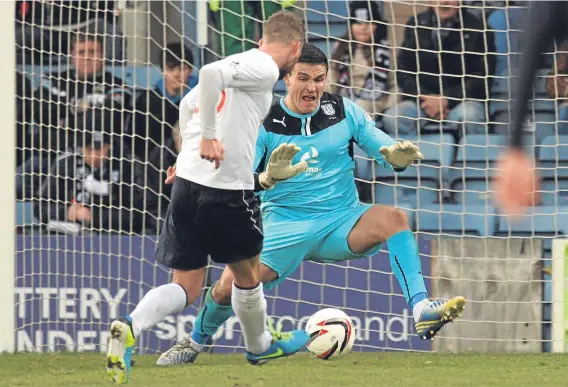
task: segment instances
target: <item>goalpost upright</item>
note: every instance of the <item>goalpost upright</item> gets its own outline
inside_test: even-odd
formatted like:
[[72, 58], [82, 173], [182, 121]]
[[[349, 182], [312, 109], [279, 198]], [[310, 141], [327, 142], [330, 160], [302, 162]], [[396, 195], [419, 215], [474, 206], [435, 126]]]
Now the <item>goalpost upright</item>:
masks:
[[0, 191], [0, 201], [3, 211], [0, 221], [0, 235], [4, 235], [0, 244], [0, 309], [3, 315], [0, 321], [0, 352], [15, 352], [15, 324], [14, 301], [15, 273], [15, 166], [15, 100], [16, 96], [15, 77], [15, 20], [14, 15], [15, 1], [0, 1], [0, 19], [5, 20], [0, 24], [4, 25], [2, 39], [0, 39], [0, 51], [3, 59], [0, 63], [0, 84], [2, 88], [0, 95], [2, 110], [0, 117], [0, 126], [3, 130], [0, 142], [0, 154], [5, 155], [0, 166], [0, 180], [4, 188]]

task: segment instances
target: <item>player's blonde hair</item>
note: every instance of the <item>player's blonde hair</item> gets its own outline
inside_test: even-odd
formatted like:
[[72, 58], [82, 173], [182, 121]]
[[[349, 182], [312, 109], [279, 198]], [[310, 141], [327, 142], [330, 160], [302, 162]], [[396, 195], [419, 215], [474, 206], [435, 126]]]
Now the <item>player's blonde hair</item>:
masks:
[[287, 11], [278, 11], [271, 16], [264, 24], [263, 29], [263, 40], [267, 43], [275, 43], [275, 42], [287, 44], [298, 42], [303, 42], [305, 39], [305, 27], [301, 18], [293, 12]]

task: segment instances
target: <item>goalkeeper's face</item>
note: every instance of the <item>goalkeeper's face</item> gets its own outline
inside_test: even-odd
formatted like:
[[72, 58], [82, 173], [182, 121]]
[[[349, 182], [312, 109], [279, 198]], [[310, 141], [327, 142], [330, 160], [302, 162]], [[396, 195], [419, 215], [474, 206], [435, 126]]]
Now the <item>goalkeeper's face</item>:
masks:
[[326, 86], [327, 80], [327, 68], [325, 64], [312, 64], [299, 62], [294, 66], [292, 71], [285, 79], [288, 91], [286, 99], [288, 107], [298, 114], [309, 114], [313, 112], [318, 108], [320, 100]]

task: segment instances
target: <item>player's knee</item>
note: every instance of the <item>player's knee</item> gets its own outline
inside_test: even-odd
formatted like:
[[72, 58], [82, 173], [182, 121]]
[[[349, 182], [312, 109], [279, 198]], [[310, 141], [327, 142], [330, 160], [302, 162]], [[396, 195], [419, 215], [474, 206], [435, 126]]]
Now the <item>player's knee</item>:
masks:
[[223, 275], [215, 284], [212, 293], [213, 298], [217, 304], [222, 305], [230, 305], [231, 303], [232, 286], [233, 280], [232, 276], [228, 275]]
[[405, 211], [397, 208], [391, 208], [390, 214], [388, 222], [390, 229], [388, 233], [390, 237], [391, 236], [401, 231], [409, 229], [409, 220], [408, 216]]
[[194, 300], [198, 298], [201, 291], [201, 285], [199, 284], [192, 284], [188, 283], [185, 281], [175, 280], [175, 278], [172, 282], [182, 287], [184, 290], [187, 296], [187, 305], [188, 305], [192, 304]]
[[179, 270], [174, 270], [172, 282], [181, 286], [185, 290], [187, 297], [188, 305], [194, 302], [199, 296], [201, 292], [203, 283], [204, 276], [204, 272], [203, 268], [198, 270], [187, 271]]

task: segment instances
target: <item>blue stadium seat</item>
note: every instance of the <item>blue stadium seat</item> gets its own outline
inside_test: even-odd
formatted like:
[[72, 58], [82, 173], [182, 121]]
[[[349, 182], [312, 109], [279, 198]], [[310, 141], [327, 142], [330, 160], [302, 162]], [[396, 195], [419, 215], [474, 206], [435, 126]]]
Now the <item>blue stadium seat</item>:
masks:
[[[471, 179], [481, 179], [485, 180], [492, 176], [494, 170], [494, 166], [499, 156], [508, 144], [509, 139], [507, 135], [467, 135], [462, 138], [458, 147], [456, 159], [454, 166], [450, 172], [450, 183], [453, 184], [456, 180]], [[535, 137], [527, 137], [527, 148], [531, 154], [534, 150]]]
[[520, 25], [525, 10], [517, 8], [508, 8], [496, 10], [492, 12], [488, 19], [488, 26], [494, 33], [495, 45], [497, 56], [496, 62], [495, 75], [500, 76], [504, 76], [508, 75], [511, 67], [515, 67], [518, 62], [518, 53], [520, 53], [521, 41], [522, 37], [520, 33], [511, 28], [512, 25]]
[[311, 0], [306, 3], [306, 18], [308, 22], [322, 22], [326, 21], [333, 22], [347, 22], [348, 12], [348, 6], [346, 1], [331, 1]]
[[455, 181], [451, 187], [452, 193], [452, 202], [464, 205], [469, 207], [470, 205], [491, 206], [492, 202], [491, 194], [490, 190], [489, 179], [483, 180], [471, 180], [465, 179], [462, 181]]
[[280, 96], [284, 96], [286, 93], [286, 86], [284, 81], [282, 80], [280, 80], [275, 84], [274, 89], [274, 93], [280, 95]]
[[542, 182], [540, 195], [541, 203], [546, 206], [568, 206], [568, 179], [564, 180], [564, 179], [555, 180], [557, 179], [544, 179]]
[[469, 207], [465, 211], [463, 206], [454, 204], [433, 204], [418, 209], [416, 213], [416, 224], [415, 229], [420, 232], [424, 232], [457, 236], [487, 236], [492, 235], [495, 230], [494, 208], [482, 206], [473, 206]]
[[493, 81], [491, 89], [491, 93], [492, 99], [509, 99], [510, 94], [510, 87], [509, 78], [503, 77], [499, 77]]
[[568, 207], [544, 206], [538, 206], [529, 210], [529, 214], [517, 219], [512, 220], [504, 216], [498, 216], [498, 227], [495, 235], [500, 236], [528, 236], [532, 237], [539, 236], [551, 236], [568, 235]]
[[456, 180], [471, 179], [481, 179], [486, 180], [492, 172], [489, 168], [497, 161], [498, 156], [508, 143], [508, 138], [504, 135], [465, 135], [460, 141], [458, 148], [454, 167], [450, 171], [450, 184], [453, 185]]
[[381, 178], [378, 180], [382, 182], [374, 184], [375, 196], [375, 202], [387, 205], [397, 205], [401, 202], [409, 202], [413, 208], [419, 209], [426, 205], [439, 202], [441, 193], [438, 185], [435, 181], [426, 179], [421, 181], [417, 180], [409, 180], [384, 182]]
[[[529, 116], [534, 118], [534, 113], [543, 113], [554, 114], [556, 108], [556, 104], [554, 100], [550, 99], [545, 99], [541, 98], [529, 102], [527, 109]], [[496, 96], [491, 100], [490, 105], [489, 112], [491, 117], [497, 116], [501, 113], [506, 113], [510, 111], [512, 106], [511, 102], [508, 100], [507, 96]]]
[[539, 173], [545, 178], [551, 178], [555, 177], [564, 178], [568, 178], [568, 136], [564, 135], [565, 136], [551, 136], [544, 139], [539, 148]]
[[25, 227], [38, 226], [39, 224], [38, 220], [34, 217], [34, 207], [32, 202], [20, 201], [16, 201], [16, 227]]
[[328, 58], [331, 56], [333, 48], [335, 43], [333, 40], [327, 39], [321, 39], [314, 36], [309, 36], [309, 33], [308, 36], [308, 43], [313, 44], [325, 53]]
[[494, 36], [496, 52], [498, 53], [496, 61], [495, 75], [505, 75], [509, 73], [508, 56], [509, 52], [508, 35], [508, 17], [505, 10], [497, 10], [492, 12], [488, 20], [488, 25], [490, 29], [494, 30]]
[[107, 67], [114, 75], [124, 80], [125, 83], [129, 86], [142, 89], [153, 88], [157, 81], [162, 78], [162, 72], [158, 67], [154, 66], [113, 66], [111, 67]]
[[307, 35], [309, 41], [313, 37], [325, 40], [329, 38], [333, 40], [333, 38], [338, 37], [343, 37], [346, 32], [347, 24], [343, 22], [339, 23], [336, 22], [332, 23], [320, 22], [322, 23], [314, 23], [308, 23]]

